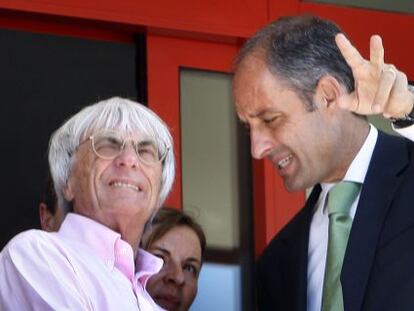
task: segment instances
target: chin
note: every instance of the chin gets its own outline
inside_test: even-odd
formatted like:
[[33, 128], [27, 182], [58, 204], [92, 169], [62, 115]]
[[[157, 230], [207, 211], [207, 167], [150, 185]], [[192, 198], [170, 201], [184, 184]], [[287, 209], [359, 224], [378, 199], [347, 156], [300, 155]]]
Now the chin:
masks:
[[313, 184], [311, 185], [307, 185], [307, 184], [302, 182], [285, 180], [284, 184], [285, 188], [288, 192], [295, 192], [304, 191], [309, 188], [313, 186]]
[[183, 311], [188, 309], [183, 308], [179, 303], [170, 301], [168, 299], [160, 298], [160, 297], [154, 300], [156, 303], [157, 304], [164, 309], [170, 311]]

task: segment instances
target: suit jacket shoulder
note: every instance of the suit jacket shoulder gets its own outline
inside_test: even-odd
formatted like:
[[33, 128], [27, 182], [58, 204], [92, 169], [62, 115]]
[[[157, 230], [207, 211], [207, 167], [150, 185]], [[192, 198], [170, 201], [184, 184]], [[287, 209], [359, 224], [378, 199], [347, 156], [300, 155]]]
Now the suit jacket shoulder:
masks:
[[321, 190], [319, 185], [316, 185], [305, 205], [299, 212], [272, 240], [266, 248], [257, 263], [257, 282], [258, 304], [259, 310], [306, 310], [306, 302], [307, 257], [310, 220], [311, 222], [313, 208], [319, 196]]
[[414, 144], [406, 139], [392, 136], [379, 132], [378, 138], [362, 188], [360, 198], [349, 239], [342, 270], [341, 281], [343, 289], [345, 310], [412, 310], [414, 305], [414, 248], [414, 212], [412, 196], [414, 189]]

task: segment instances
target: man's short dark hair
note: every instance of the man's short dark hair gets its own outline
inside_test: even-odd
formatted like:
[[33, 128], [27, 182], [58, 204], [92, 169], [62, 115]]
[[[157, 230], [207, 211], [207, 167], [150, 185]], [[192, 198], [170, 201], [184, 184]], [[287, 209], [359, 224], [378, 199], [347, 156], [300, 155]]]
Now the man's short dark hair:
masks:
[[263, 53], [263, 58], [270, 72], [285, 81], [298, 95], [302, 97], [307, 105], [308, 110], [314, 110], [312, 96], [321, 77], [328, 74], [336, 78], [338, 82], [344, 85], [350, 93], [354, 88], [354, 81], [352, 71], [343, 57], [335, 42], [335, 36], [342, 31], [335, 23], [311, 15], [284, 17], [271, 23], [260, 30], [248, 40], [240, 51], [234, 65], [236, 70], [246, 57], [254, 52]]

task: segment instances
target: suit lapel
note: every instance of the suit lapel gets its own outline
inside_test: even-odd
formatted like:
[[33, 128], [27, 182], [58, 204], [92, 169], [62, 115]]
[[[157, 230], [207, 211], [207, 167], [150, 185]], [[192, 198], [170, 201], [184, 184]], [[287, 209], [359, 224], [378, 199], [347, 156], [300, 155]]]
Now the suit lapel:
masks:
[[309, 231], [314, 207], [317, 201], [321, 191], [320, 185], [316, 185], [313, 190], [299, 216], [299, 220], [294, 228], [294, 232], [286, 236], [284, 239], [286, 253], [284, 257], [286, 261], [283, 266], [287, 268], [283, 271], [285, 283], [293, 297], [285, 297], [296, 302], [293, 310], [306, 310], [307, 300], [307, 275], [308, 253]]
[[375, 253], [381, 229], [388, 209], [390, 205], [395, 192], [401, 180], [398, 174], [408, 163], [408, 157], [406, 144], [402, 142], [403, 140], [383, 134], [379, 132], [378, 138], [361, 192], [360, 198], [350, 235], [342, 270], [341, 281], [343, 289], [344, 301], [346, 310], [359, 310], [362, 308], [364, 295], [372, 266], [374, 261]]

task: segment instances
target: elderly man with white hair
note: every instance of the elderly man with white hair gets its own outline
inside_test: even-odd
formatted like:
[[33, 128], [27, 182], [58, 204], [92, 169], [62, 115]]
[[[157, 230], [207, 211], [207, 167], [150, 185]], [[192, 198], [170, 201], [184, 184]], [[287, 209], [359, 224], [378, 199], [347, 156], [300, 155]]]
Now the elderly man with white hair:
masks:
[[29, 230], [18, 235], [10, 241], [0, 254], [0, 310], [13, 310], [160, 310], [146, 291], [146, 281], [162, 267], [162, 260], [142, 250], [138, 246], [145, 226], [164, 201], [171, 188], [174, 178], [174, 159], [171, 136], [164, 122], [149, 109], [135, 102], [120, 98], [111, 98], [86, 107], [63, 124], [51, 137], [49, 152], [49, 163], [60, 207], [69, 205], [71, 212], [66, 217], [59, 231], [54, 233], [37, 230]]

